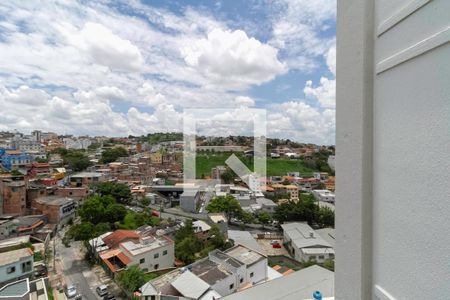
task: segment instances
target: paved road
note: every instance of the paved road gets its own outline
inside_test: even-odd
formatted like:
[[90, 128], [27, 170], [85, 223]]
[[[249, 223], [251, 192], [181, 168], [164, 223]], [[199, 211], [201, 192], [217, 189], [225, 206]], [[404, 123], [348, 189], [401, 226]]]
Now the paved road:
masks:
[[61, 242], [60, 238], [56, 238], [56, 257], [59, 258], [62, 265], [64, 276], [65, 276], [66, 284], [73, 284], [77, 287], [77, 292], [83, 296], [83, 299], [92, 300], [102, 299], [95, 293], [94, 288], [91, 289], [89, 282], [96, 282], [95, 275], [91, 270], [91, 269], [84, 260], [80, 251], [80, 242], [71, 241], [71, 247], [66, 248]]

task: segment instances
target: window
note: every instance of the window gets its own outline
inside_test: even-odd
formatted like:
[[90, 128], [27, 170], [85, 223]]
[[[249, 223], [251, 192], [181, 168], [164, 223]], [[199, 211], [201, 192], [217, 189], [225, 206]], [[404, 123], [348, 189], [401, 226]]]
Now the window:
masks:
[[318, 256], [319, 261], [320, 260], [325, 258], [323, 257], [325, 256], [322, 255]]
[[240, 278], [240, 283], [243, 283], [243, 278]]
[[168, 251], [166, 250], [163, 251], [163, 256], [168, 254]]
[[334, 254], [330, 253], [329, 256], [329, 258], [334, 258]]
[[159, 268], [159, 264], [155, 264], [154, 267], [155, 271], [156, 270]]
[[15, 266], [11, 266], [13, 267], [8, 267], [7, 270], [7, 274], [10, 274], [15, 272]]
[[154, 259], [160, 258], [159, 257], [159, 253], [155, 253], [154, 255]]
[[254, 276], [254, 272], [251, 272], [250, 275], [250, 277], [253, 277]]
[[140, 264], [146, 263], [145, 262], [145, 258], [141, 258], [143, 259], [140, 259]]
[[29, 262], [22, 263], [22, 273], [26, 272], [30, 272], [32, 268], [31, 263], [31, 261], [27, 261]]
[[229, 286], [230, 290], [232, 290], [234, 288], [234, 284], [232, 284]]

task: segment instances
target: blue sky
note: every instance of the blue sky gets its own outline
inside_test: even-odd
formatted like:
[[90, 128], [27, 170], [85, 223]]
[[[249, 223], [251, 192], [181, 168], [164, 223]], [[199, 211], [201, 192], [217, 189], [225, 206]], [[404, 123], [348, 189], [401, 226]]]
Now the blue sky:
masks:
[[36, 129], [56, 131], [60, 133], [102, 135], [114, 136], [162, 131], [181, 131], [185, 108], [228, 108], [240, 111], [250, 108], [268, 109], [268, 136], [327, 144], [334, 144], [335, 118], [335, 2], [328, 0], [309, 1], [305, 0], [191, 1], [61, 1], [38, 3], [32, 1], [1, 1], [0, 10], [0, 105], [5, 108], [0, 111], [0, 130], [15, 129], [26, 132]]

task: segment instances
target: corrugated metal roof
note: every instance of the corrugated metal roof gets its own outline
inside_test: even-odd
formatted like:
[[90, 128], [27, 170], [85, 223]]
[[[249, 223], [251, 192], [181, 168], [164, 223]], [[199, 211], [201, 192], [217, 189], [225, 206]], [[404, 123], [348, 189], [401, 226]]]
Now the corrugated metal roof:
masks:
[[209, 284], [190, 272], [188, 269], [184, 273], [179, 276], [176, 280], [172, 282], [172, 286], [180, 292], [184, 296], [190, 298], [197, 299], [205, 293], [209, 288]]

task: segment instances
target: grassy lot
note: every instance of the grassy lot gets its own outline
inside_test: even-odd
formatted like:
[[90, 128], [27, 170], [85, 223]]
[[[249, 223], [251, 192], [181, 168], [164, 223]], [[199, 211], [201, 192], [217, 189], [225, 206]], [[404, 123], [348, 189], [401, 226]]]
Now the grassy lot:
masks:
[[[272, 176], [278, 176], [285, 175], [289, 172], [299, 172], [304, 175], [312, 175], [313, 170], [310, 169], [304, 166], [300, 160], [281, 159], [273, 159], [267, 158], [267, 175]], [[220, 165], [225, 165], [225, 161], [232, 153], [197, 153], [196, 160], [196, 177], [201, 179], [202, 175], [209, 176], [211, 173], [211, 168]], [[241, 154], [236, 154], [251, 171], [253, 164], [253, 159], [245, 157]]]

